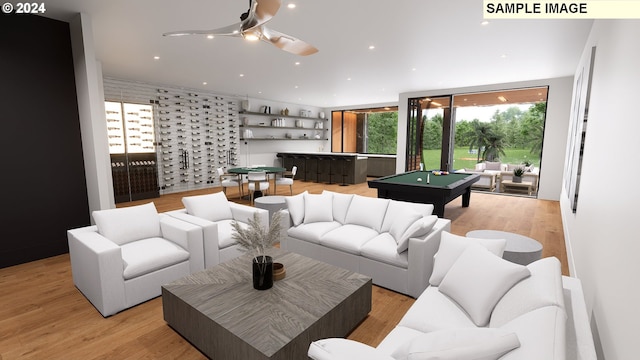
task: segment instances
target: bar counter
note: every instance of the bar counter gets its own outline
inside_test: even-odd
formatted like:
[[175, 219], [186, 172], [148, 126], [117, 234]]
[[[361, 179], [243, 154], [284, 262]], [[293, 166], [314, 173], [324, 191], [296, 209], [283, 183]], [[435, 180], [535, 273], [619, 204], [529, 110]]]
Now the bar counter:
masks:
[[366, 182], [367, 178], [367, 156], [355, 153], [308, 152], [278, 152], [277, 157], [282, 158], [283, 167], [290, 169], [294, 166], [298, 167], [296, 179], [306, 181], [345, 184], [356, 184]]

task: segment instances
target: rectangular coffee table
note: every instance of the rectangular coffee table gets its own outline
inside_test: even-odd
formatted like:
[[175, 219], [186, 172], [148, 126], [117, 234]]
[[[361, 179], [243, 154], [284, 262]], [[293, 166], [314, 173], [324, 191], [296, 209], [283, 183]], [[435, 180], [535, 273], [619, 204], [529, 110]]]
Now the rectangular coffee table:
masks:
[[296, 254], [274, 249], [268, 254], [274, 257], [274, 261], [283, 263], [286, 270], [286, 278], [275, 282], [271, 289], [260, 291], [253, 288], [251, 274], [251, 256], [246, 255], [175, 281], [162, 287], [162, 296], [164, 319], [175, 330], [207, 356], [213, 359], [306, 359], [309, 344], [318, 339], [330, 337], [344, 337], [360, 323], [371, 310], [372, 283], [371, 278]]

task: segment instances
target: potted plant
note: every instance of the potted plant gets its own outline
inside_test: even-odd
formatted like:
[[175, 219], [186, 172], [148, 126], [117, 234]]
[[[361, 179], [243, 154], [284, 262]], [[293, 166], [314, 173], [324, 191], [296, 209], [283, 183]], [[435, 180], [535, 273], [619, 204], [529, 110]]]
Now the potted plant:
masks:
[[255, 254], [252, 261], [253, 285], [255, 289], [264, 290], [271, 288], [273, 285], [273, 258], [265, 254], [278, 241], [281, 234], [281, 215], [280, 211], [273, 213], [271, 224], [268, 228], [262, 228], [257, 211], [249, 221], [247, 227], [242, 226], [236, 221], [231, 222], [233, 231], [232, 238], [244, 251]]
[[525, 172], [524, 168], [520, 167], [513, 169], [513, 182], [516, 183], [521, 183], [522, 181], [522, 176], [523, 176]]

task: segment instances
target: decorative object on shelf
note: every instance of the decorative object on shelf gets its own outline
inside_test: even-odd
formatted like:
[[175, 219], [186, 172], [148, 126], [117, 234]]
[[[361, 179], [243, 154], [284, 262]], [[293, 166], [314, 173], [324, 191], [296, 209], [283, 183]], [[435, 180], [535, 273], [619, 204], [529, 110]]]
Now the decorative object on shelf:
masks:
[[515, 183], [522, 183], [522, 176], [523, 176], [525, 172], [524, 168], [519, 167], [515, 169], [514, 169], [513, 173], [514, 175], [512, 181]]
[[324, 119], [325, 117], [325, 113], [322, 111], [320, 111], [318, 116], [320, 119]]
[[265, 114], [271, 114], [271, 107], [269, 106], [262, 106], [261, 108], [261, 112]]
[[245, 252], [253, 252], [255, 255], [252, 261], [252, 267], [253, 285], [256, 290], [265, 290], [273, 287], [273, 260], [271, 256], [266, 255], [267, 251], [272, 248], [275, 243], [278, 242], [281, 235], [281, 211], [273, 213], [271, 224], [268, 228], [261, 227], [259, 216], [257, 212], [254, 213], [252, 218], [248, 220], [248, 227], [243, 227], [235, 220], [231, 223], [233, 231], [232, 238]]
[[319, 121], [316, 121], [314, 125], [314, 129], [323, 129], [324, 125], [323, 126], [323, 122]]
[[310, 111], [308, 110], [300, 110], [300, 116], [303, 117], [309, 117], [309, 115]]
[[284, 110], [284, 115], [287, 116], [289, 115], [289, 110], [290, 109], [286, 108]]
[[243, 100], [241, 101], [241, 105], [242, 111], [250, 111], [250, 103], [248, 99], [247, 100]]
[[296, 120], [295, 123], [295, 127], [302, 128], [303, 126], [303, 121], [301, 120]]

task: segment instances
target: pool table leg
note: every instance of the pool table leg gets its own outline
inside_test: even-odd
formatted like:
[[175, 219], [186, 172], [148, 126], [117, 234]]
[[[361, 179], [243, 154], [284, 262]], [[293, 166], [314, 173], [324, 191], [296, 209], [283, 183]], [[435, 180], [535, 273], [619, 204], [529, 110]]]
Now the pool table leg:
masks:
[[437, 201], [433, 203], [434, 209], [432, 214], [437, 216], [440, 218], [444, 218], [445, 202], [443, 201]]
[[471, 191], [471, 187], [467, 187], [462, 197], [462, 207], [469, 207], [470, 201]]

